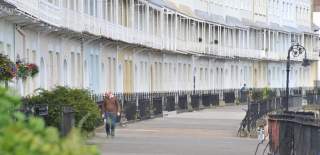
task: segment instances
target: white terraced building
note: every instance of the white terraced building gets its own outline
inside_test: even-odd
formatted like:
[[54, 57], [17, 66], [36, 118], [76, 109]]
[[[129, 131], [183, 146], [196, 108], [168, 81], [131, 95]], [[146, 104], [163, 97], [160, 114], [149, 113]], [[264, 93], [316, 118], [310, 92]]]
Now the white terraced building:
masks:
[[0, 0], [0, 52], [7, 54], [14, 62], [18, 58], [26, 62], [33, 62], [39, 65], [40, 71], [37, 77], [24, 81], [18, 80], [10, 83], [11, 87], [16, 87], [22, 95], [31, 94], [37, 88], [51, 89], [58, 85], [80, 88], [87, 88], [96, 93], [101, 93], [109, 90], [120, 92], [170, 91], [179, 90], [205, 90], [239, 88], [245, 83], [249, 87], [261, 88], [266, 86], [276, 88], [285, 87], [285, 77], [287, 51], [294, 40], [306, 47], [308, 59], [312, 60], [311, 66], [305, 68], [301, 66], [302, 56], [294, 59], [292, 63], [290, 87], [311, 87], [318, 78], [319, 37], [314, 31], [316, 27], [312, 23], [312, 0], [306, 0]]

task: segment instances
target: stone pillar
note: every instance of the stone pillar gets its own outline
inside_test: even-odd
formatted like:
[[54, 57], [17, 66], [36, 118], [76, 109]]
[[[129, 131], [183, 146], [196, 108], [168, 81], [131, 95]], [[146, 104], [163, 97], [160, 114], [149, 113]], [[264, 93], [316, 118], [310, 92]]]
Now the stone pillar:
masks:
[[223, 92], [221, 89], [219, 92], [219, 106], [225, 106], [225, 102], [223, 98], [225, 98], [223, 96]]
[[205, 108], [203, 104], [202, 95], [203, 94], [199, 94], [199, 109], [204, 109]]
[[187, 96], [187, 111], [191, 112], [192, 110], [193, 112], [193, 108], [191, 104], [191, 97], [192, 93], [189, 93]]
[[140, 95], [136, 94], [136, 113], [139, 119], [140, 117], [141, 119], [140, 115], [139, 104], [139, 96]]
[[236, 105], [240, 104], [240, 95], [243, 95], [239, 93], [239, 90], [234, 90], [235, 97], [235, 101], [234, 101]]
[[178, 102], [179, 100], [179, 93], [174, 93], [175, 99], [175, 110], [176, 112], [179, 108]]
[[154, 94], [152, 93], [148, 93], [147, 95], [149, 100], [150, 108], [150, 117], [153, 118], [154, 114], [154, 109], [153, 98]]

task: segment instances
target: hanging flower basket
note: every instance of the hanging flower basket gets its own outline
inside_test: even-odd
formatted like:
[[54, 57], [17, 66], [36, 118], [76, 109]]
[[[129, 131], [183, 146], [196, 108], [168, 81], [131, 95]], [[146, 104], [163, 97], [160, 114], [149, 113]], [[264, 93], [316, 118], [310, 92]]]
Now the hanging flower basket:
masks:
[[26, 80], [29, 76], [32, 77], [36, 76], [38, 74], [39, 70], [37, 65], [32, 63], [28, 64], [23, 63], [19, 61], [17, 63], [16, 61], [17, 73], [17, 77], [23, 79], [21, 80]]
[[22, 79], [25, 80], [26, 80], [29, 75], [30, 75], [27, 65], [23, 63], [17, 62], [16, 67], [17, 65], [17, 77]]
[[37, 65], [32, 63], [28, 64], [27, 63], [27, 67], [31, 77], [32, 77], [36, 76], [39, 72], [39, 69]]
[[6, 56], [2, 54], [0, 54], [0, 81], [10, 81], [12, 79], [16, 76], [16, 68], [14, 64], [10, 59]]

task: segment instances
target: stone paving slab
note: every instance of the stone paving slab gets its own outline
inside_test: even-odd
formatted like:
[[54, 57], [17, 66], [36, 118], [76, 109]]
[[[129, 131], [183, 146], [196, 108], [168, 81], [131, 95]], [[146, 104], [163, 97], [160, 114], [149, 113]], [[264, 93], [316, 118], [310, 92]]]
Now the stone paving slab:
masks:
[[236, 136], [237, 131], [240, 123], [245, 114], [243, 110], [244, 106], [228, 106], [194, 112], [178, 114], [179, 115], [170, 115], [164, 118], [159, 118], [130, 124], [126, 127], [117, 129], [116, 136], [115, 138], [107, 138], [102, 127], [97, 129], [95, 137], [89, 141], [89, 143], [98, 145], [104, 155], [234, 155], [248, 155], [253, 154], [258, 143], [257, 139], [244, 138], [240, 138]]

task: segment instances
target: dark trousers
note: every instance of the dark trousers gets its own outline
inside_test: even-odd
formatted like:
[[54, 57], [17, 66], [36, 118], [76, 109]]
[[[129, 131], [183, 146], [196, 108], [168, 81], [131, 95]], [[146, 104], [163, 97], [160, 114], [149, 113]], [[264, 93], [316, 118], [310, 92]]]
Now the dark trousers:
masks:
[[115, 135], [116, 117], [117, 119], [116, 115], [117, 116], [115, 113], [107, 112], [106, 111], [105, 116], [106, 122], [105, 129], [108, 136], [110, 135], [113, 136]]

